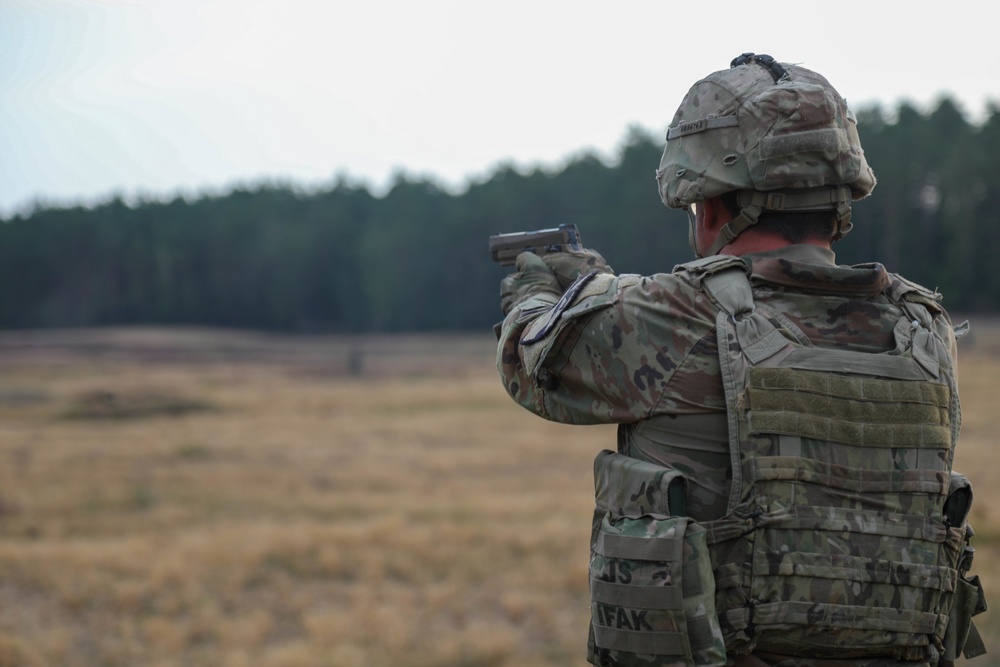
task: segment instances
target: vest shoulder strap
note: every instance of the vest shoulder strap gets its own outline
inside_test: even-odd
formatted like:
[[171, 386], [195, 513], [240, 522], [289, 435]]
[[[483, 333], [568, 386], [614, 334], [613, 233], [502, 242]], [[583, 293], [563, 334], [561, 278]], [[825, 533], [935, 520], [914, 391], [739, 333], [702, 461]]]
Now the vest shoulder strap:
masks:
[[731, 317], [753, 311], [753, 297], [750, 285], [751, 263], [744, 258], [727, 255], [715, 255], [676, 266], [673, 272], [705, 292], [716, 306]]

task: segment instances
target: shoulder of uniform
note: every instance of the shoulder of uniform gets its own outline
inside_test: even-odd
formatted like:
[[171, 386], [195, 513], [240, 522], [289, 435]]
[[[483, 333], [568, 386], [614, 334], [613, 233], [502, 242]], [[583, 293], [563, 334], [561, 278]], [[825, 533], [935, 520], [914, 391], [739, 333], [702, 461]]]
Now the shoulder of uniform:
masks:
[[728, 255], [716, 255], [679, 265], [674, 268], [674, 275], [687, 282], [695, 289], [707, 295], [716, 306], [731, 315], [752, 310], [754, 301], [749, 278], [753, 267], [750, 261], [741, 257]]
[[645, 282], [649, 278], [636, 274], [598, 274], [573, 300], [568, 310], [574, 310], [600, 304], [617, 302], [626, 291]]
[[941, 304], [943, 297], [936, 289], [932, 290], [914, 282], [910, 281], [896, 273], [888, 273], [890, 284], [886, 292], [888, 297], [894, 302], [899, 303], [904, 301], [923, 305], [935, 313], [944, 312]]
[[752, 267], [750, 261], [741, 257], [729, 255], [716, 255], [702, 258], [675, 266], [672, 273], [699, 288], [705, 277], [727, 270], [742, 270], [749, 278]]
[[520, 342], [524, 345], [531, 345], [544, 339], [560, 324], [584, 314], [616, 303], [623, 288], [636, 284], [642, 280], [641, 276], [627, 274], [619, 276], [611, 273], [591, 272], [580, 277], [569, 287], [557, 303], [546, 313], [529, 326]]

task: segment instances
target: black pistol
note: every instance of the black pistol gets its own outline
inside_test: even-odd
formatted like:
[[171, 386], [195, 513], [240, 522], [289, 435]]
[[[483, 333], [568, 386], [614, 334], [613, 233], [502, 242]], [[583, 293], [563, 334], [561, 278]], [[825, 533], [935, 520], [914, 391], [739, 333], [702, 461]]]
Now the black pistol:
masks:
[[575, 224], [562, 224], [557, 227], [533, 231], [509, 233], [494, 235], [489, 238], [489, 247], [492, 259], [504, 266], [514, 265], [517, 255], [523, 252], [530, 252], [542, 256], [550, 253], [563, 252], [571, 250], [583, 250], [579, 232]]

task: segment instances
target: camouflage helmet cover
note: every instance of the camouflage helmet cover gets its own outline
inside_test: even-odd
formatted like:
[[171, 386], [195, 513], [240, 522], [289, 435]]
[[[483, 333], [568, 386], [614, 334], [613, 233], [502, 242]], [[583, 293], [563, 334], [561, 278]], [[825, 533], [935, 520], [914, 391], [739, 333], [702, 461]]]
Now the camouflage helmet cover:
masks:
[[[856, 119], [846, 102], [822, 75], [795, 65], [779, 64], [768, 56], [746, 53], [734, 60], [731, 69], [715, 72], [694, 84], [681, 103], [670, 126], [657, 177], [661, 199], [669, 207], [679, 208], [732, 191], [770, 192], [809, 189], [839, 189], [845, 193], [834, 198], [858, 200], [868, 195], [875, 186], [875, 177], [864, 156], [857, 131]], [[815, 199], [812, 206], [763, 206], [763, 208], [836, 208], [837, 203], [815, 207]]]

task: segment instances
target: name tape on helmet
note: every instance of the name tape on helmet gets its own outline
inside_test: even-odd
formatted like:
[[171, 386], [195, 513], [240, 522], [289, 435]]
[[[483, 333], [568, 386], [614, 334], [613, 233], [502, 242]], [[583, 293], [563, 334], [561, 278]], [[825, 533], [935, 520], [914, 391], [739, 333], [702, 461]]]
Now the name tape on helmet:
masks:
[[734, 115], [729, 116], [717, 117], [711, 117], [694, 121], [683, 123], [673, 128], [669, 128], [666, 137], [667, 141], [688, 135], [712, 129], [738, 126], [738, 118]]

